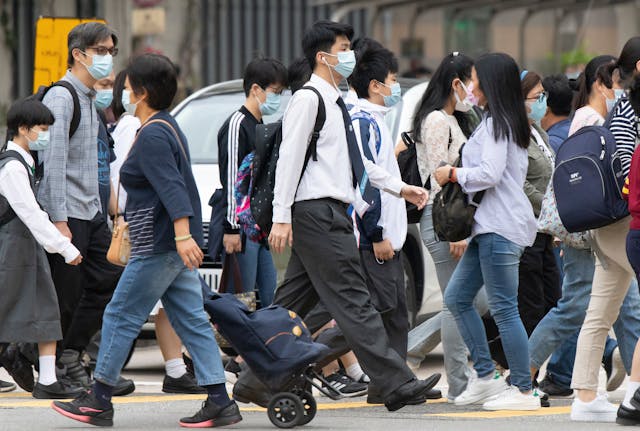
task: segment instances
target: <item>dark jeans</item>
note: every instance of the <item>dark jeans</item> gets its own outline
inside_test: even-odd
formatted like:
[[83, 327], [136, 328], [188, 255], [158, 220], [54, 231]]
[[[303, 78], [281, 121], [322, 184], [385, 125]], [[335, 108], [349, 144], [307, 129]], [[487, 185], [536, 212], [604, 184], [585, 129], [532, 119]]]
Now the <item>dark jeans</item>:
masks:
[[561, 282], [555, 254], [553, 248], [553, 237], [539, 232], [532, 246], [526, 248], [520, 260], [519, 273], [518, 306], [520, 315], [528, 335], [530, 335], [541, 320], [556, 304], [561, 295]]
[[103, 313], [112, 296], [122, 271], [120, 267], [113, 265], [106, 260], [106, 255], [111, 239], [111, 234], [102, 214], [98, 213], [91, 221], [70, 218], [67, 223], [72, 234], [72, 242], [82, 255], [84, 260], [77, 266], [71, 266], [66, 264], [63, 257], [58, 254], [52, 254], [48, 255], [53, 280], [56, 288], [60, 310], [63, 339], [60, 347], [73, 349], [79, 351], [84, 350], [93, 335], [101, 328]]
[[353, 222], [346, 214], [346, 205], [329, 199], [296, 202], [292, 211], [293, 247], [284, 282], [276, 291], [274, 302], [298, 313], [303, 317], [321, 300], [329, 313], [336, 321], [363, 368], [376, 387], [383, 388], [385, 397], [402, 385], [415, 377], [402, 358], [391, 346], [385, 331], [382, 319], [372, 304], [360, 263], [360, 259], [353, 231]]

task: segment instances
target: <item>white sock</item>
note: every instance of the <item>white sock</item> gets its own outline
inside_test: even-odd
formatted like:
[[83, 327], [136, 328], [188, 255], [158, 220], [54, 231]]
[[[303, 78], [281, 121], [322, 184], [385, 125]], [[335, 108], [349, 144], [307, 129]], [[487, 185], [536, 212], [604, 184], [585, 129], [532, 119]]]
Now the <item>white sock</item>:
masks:
[[43, 385], [49, 385], [55, 383], [57, 380], [55, 370], [55, 355], [49, 355], [45, 356], [39, 356], [39, 367], [38, 382]]
[[166, 374], [170, 377], [175, 378], [179, 378], [183, 376], [187, 371], [186, 366], [182, 357], [173, 359], [166, 361], [165, 366]]
[[349, 377], [356, 381], [359, 381], [361, 377], [365, 376], [365, 382], [369, 382], [369, 378], [365, 374], [362, 369], [359, 363], [354, 363], [346, 368], [346, 372]]
[[633, 397], [634, 394], [639, 387], [640, 389], [640, 382], [628, 381], [627, 386], [626, 393], [623, 401], [623, 405], [628, 408], [633, 409], [635, 408], [631, 405], [630, 401]]

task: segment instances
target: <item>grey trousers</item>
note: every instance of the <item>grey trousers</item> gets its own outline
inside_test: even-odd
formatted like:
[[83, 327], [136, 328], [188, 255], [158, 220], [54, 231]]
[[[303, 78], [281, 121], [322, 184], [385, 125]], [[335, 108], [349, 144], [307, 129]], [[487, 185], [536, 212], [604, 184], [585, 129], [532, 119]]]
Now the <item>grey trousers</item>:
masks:
[[[443, 301], [443, 307], [441, 312], [410, 331], [408, 341], [408, 355], [410, 359], [422, 361], [432, 346], [432, 340], [436, 337], [437, 331], [440, 331], [444, 355], [445, 371], [449, 387], [448, 398], [453, 399], [462, 393], [466, 388], [471, 371], [468, 365], [468, 353], [466, 345], [460, 334], [454, 317]], [[438, 281], [441, 291], [444, 292], [457, 264], [456, 260], [451, 256], [448, 242], [440, 242], [434, 233], [432, 218], [432, 206], [428, 205], [425, 209], [420, 223], [421, 237], [434, 263]], [[482, 316], [488, 312], [488, 304], [484, 287], [478, 294], [475, 301], [476, 308]]]
[[293, 247], [284, 282], [276, 291], [274, 303], [294, 311], [304, 317], [320, 300], [337, 323], [364, 370], [377, 388], [384, 388], [384, 397], [415, 377], [401, 357], [390, 345], [380, 314], [373, 307], [360, 264], [360, 259], [353, 231], [353, 223], [346, 213], [346, 204], [327, 199], [296, 202], [292, 211]]

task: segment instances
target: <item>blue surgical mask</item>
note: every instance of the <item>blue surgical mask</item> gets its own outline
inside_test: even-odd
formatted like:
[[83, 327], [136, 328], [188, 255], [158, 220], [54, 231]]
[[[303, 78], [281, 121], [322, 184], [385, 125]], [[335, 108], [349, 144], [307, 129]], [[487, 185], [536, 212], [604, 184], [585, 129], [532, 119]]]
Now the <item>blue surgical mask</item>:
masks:
[[547, 101], [546, 96], [539, 97], [535, 102], [529, 104], [529, 106], [531, 111], [528, 115], [529, 118], [538, 124], [539, 124], [542, 119], [546, 113], [547, 107]]
[[113, 89], [103, 89], [101, 90], [97, 90], [94, 102], [95, 107], [100, 110], [105, 109], [111, 105], [113, 98]]
[[135, 115], [136, 110], [137, 106], [137, 103], [131, 103], [130, 100], [130, 91], [125, 89], [124, 91], [123, 89], [121, 101], [124, 108], [126, 112], [132, 115]]
[[113, 58], [111, 54], [101, 55], [92, 55], [84, 53], [87, 55], [91, 56], [93, 60], [92, 65], [88, 66], [83, 63], [92, 77], [97, 80], [103, 79], [109, 76], [113, 68]]
[[264, 103], [259, 103], [259, 108], [262, 115], [271, 115], [276, 113], [280, 107], [281, 95], [263, 90], [266, 94], [266, 99]]
[[610, 99], [605, 96], [605, 100], [607, 113], [609, 113], [615, 106], [617, 102], [617, 100], [615, 97]]
[[625, 91], [622, 89], [614, 89], [614, 98], [616, 102], [618, 100], [625, 95]]
[[49, 145], [50, 137], [50, 133], [47, 129], [47, 131], [38, 131], [38, 137], [36, 141], [32, 141], [27, 138], [28, 142], [29, 149], [33, 151], [40, 151], [46, 149]]
[[387, 96], [383, 95], [383, 100], [385, 107], [389, 107], [393, 106], [402, 100], [400, 84], [396, 82], [390, 86], [383, 83], [380, 84], [391, 89], [391, 95]]
[[336, 56], [335, 54], [325, 53], [328, 55], [338, 58], [338, 64], [334, 66], [330, 65], [325, 61], [327, 65], [335, 70], [341, 75], [345, 78], [349, 77], [352, 73], [354, 69], [356, 64], [356, 60], [354, 50], [346, 51], [339, 52]]

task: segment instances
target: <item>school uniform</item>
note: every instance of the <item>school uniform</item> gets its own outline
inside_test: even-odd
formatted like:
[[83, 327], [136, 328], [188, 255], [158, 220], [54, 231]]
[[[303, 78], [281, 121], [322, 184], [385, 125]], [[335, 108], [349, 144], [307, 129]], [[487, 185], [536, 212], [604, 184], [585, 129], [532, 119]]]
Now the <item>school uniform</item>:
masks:
[[16, 151], [27, 166], [14, 158], [0, 159], [0, 200], [4, 204], [8, 204], [16, 216], [0, 227], [0, 290], [2, 298], [0, 302], [0, 342], [38, 342], [60, 340], [62, 336], [57, 296], [45, 250], [50, 253], [60, 253], [67, 263], [78, 257], [79, 252], [71, 243], [69, 239], [63, 236], [49, 220], [48, 215], [39, 206], [35, 198], [33, 170], [35, 161], [29, 153], [16, 144], [10, 141], [7, 146], [7, 151]]

